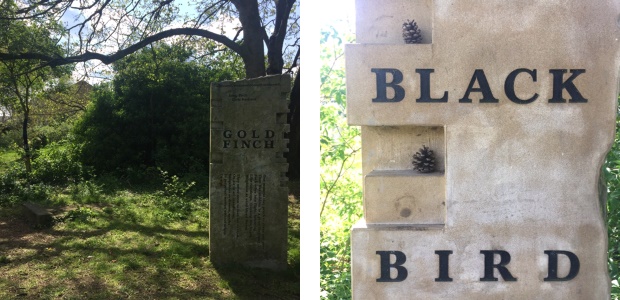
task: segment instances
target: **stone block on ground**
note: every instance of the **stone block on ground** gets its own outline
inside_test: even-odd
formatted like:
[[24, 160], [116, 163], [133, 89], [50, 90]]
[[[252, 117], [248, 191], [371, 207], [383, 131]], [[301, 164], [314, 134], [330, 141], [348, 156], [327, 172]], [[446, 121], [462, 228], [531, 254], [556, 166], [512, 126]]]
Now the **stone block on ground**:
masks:
[[31, 202], [23, 202], [22, 205], [22, 211], [24, 215], [32, 227], [37, 228], [45, 228], [53, 226], [53, 217], [51, 213], [46, 209], [39, 205]]

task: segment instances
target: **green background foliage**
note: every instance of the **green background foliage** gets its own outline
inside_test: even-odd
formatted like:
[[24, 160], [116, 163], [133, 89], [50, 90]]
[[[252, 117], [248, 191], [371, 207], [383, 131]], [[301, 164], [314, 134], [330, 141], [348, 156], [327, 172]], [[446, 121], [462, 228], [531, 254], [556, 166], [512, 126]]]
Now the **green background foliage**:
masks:
[[84, 164], [95, 167], [98, 172], [114, 171], [119, 166], [137, 168], [158, 167], [176, 174], [191, 172], [207, 172], [209, 141], [209, 91], [211, 82], [217, 82], [233, 77], [225, 71], [220, 71], [206, 67], [190, 59], [192, 52], [186, 48], [162, 44], [152, 48], [147, 48], [116, 63], [114, 67], [117, 73], [111, 84], [106, 84], [96, 87], [92, 104], [76, 125], [75, 135], [81, 148], [80, 159]]
[[620, 299], [620, 286], [618, 282], [620, 275], [620, 109], [616, 122], [616, 130], [615, 139], [612, 148], [608, 154], [602, 170], [603, 175], [601, 179], [605, 181], [607, 185], [606, 201], [607, 217], [608, 239], [609, 274], [612, 282], [611, 299], [614, 300]]
[[321, 285], [321, 299], [347, 299], [351, 298], [350, 283], [350, 228], [361, 218], [362, 212], [361, 166], [360, 151], [361, 145], [359, 127], [349, 127], [346, 123], [346, 90], [344, 78], [344, 44], [352, 42], [352, 36], [341, 36], [333, 26], [321, 30], [321, 104], [320, 110], [321, 130], [320, 139], [321, 165], [321, 207], [320, 211], [321, 227], [320, 259]]

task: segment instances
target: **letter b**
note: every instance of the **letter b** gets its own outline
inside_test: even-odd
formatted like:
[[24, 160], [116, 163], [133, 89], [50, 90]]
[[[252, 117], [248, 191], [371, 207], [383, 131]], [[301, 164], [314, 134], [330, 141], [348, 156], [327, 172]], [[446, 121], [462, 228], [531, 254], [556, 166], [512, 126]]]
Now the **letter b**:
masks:
[[[402, 82], [403, 76], [402, 72], [397, 69], [372, 68], [370, 72], [376, 73], [376, 83], [377, 97], [372, 99], [372, 102], [399, 102], [404, 99], [405, 95], [405, 91], [403, 87], [398, 84]], [[387, 87], [394, 89], [394, 98], [387, 98]], [[387, 83], [387, 73], [390, 73], [392, 76], [392, 81]]]
[[[406, 257], [404, 253], [400, 251], [376, 251], [376, 254], [380, 255], [380, 278], [376, 279], [376, 282], [400, 282], [405, 280], [408, 276], [408, 272], [406, 268], [402, 266], [406, 261]], [[398, 275], [394, 278], [391, 278], [390, 273], [392, 268], [396, 269]], [[390, 258], [392, 255], [395, 256], [395, 262], [390, 264]]]

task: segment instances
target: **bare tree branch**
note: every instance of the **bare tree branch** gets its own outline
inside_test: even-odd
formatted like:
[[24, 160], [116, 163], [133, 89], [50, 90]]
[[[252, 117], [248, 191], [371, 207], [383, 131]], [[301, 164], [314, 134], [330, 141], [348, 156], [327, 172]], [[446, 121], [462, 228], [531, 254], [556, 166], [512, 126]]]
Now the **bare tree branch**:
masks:
[[[173, 36], [189, 36], [188, 41], [194, 36], [207, 38], [219, 43], [230, 49], [242, 58], [247, 78], [262, 76], [269, 74], [281, 74], [285, 66], [284, 61], [293, 58], [296, 45], [290, 45], [295, 38], [289, 39], [289, 35], [298, 35], [298, 25], [297, 0], [199, 0], [198, 16], [174, 29], [163, 30], [178, 20], [175, 0], [16, 0], [21, 2], [14, 12], [0, 19], [16, 21], [30, 19], [36, 22], [55, 22], [61, 25], [67, 16], [77, 14], [74, 20], [69, 22], [60, 34], [56, 33], [57, 45], [63, 44], [66, 53], [61, 56], [42, 49], [24, 50], [20, 53], [2, 49], [9, 53], [0, 53], [0, 60], [37, 60], [41, 62], [36, 69], [59, 66], [92, 60], [98, 60], [105, 64], [109, 64], [134, 52], [151, 43]], [[226, 37], [211, 25], [221, 19], [223, 23], [236, 18], [242, 23], [232, 38]], [[267, 49], [267, 65], [265, 65], [265, 49]], [[295, 67], [297, 62], [288, 62]], [[285, 49], [283, 44], [289, 44]]]
[[292, 70], [298, 65], [297, 62], [300, 56], [300, 48], [299, 45], [294, 59], [291, 65], [288, 69], [286, 73], [292, 73]]
[[[15, 14], [23, 14], [26, 16], [20, 17], [6, 17], [2, 19], [15, 20], [31, 19], [39, 17], [47, 14], [53, 10], [55, 7], [66, 0], [58, 0], [50, 4], [44, 5], [49, 1], [45, 0], [37, 3], [34, 3], [30, 6], [17, 10]], [[36, 13], [32, 15], [26, 15], [34, 10], [36, 10], [40, 6], [49, 6], [41, 12]], [[70, 6], [66, 5], [60, 11], [66, 10]]]
[[[229, 3], [231, 1], [229, 0], [219, 0], [203, 10], [196, 19], [196, 21], [194, 27], [197, 28], [210, 18], [225, 5]], [[219, 6], [217, 9], [213, 10], [214, 7]], [[209, 13], [205, 18], [205, 14], [208, 13], [209, 11]]]
[[109, 55], [87, 51], [82, 54], [65, 58], [61, 57], [53, 57], [45, 54], [37, 53], [0, 53], [0, 61], [27, 59], [37, 59], [45, 62], [41, 66], [49, 66], [54, 67], [79, 62], [83, 62], [91, 60], [98, 60], [106, 64], [112, 63], [126, 56], [135, 52], [151, 43], [170, 37], [180, 35], [191, 35], [204, 37], [221, 43], [235, 52], [242, 56], [245, 55], [245, 51], [239, 45], [223, 35], [216, 34], [208, 30], [193, 28], [177, 28], [163, 31], [148, 37], [126, 48]]
[[235, 41], [236, 41], [238, 37], [243, 30], [242, 26], [241, 28], [238, 29], [236, 34], [232, 40]]

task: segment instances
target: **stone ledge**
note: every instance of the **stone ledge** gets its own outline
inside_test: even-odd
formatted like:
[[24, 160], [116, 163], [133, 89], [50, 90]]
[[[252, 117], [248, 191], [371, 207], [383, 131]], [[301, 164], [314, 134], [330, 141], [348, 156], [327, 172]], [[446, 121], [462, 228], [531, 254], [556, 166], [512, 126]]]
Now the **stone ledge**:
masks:
[[53, 222], [52, 214], [46, 209], [34, 203], [29, 202], [25, 202], [21, 204], [23, 213], [28, 220], [32, 227], [40, 228], [51, 227]]
[[370, 173], [365, 176], [370, 177], [383, 177], [404, 176], [444, 176], [445, 171], [439, 171], [427, 173], [423, 173], [410, 169], [406, 170], [374, 170], [370, 172]]
[[445, 193], [446, 179], [443, 173], [421, 173], [411, 170], [394, 170], [380, 171], [374, 170], [364, 177], [364, 215], [367, 223], [375, 225], [406, 225], [427, 226], [437, 224], [444, 224], [446, 220], [446, 197]]
[[353, 230], [366, 230], [373, 231], [377, 230], [386, 231], [417, 231], [438, 230], [442, 230], [446, 228], [445, 224], [371, 224], [365, 223], [365, 219], [363, 219], [353, 226]]

